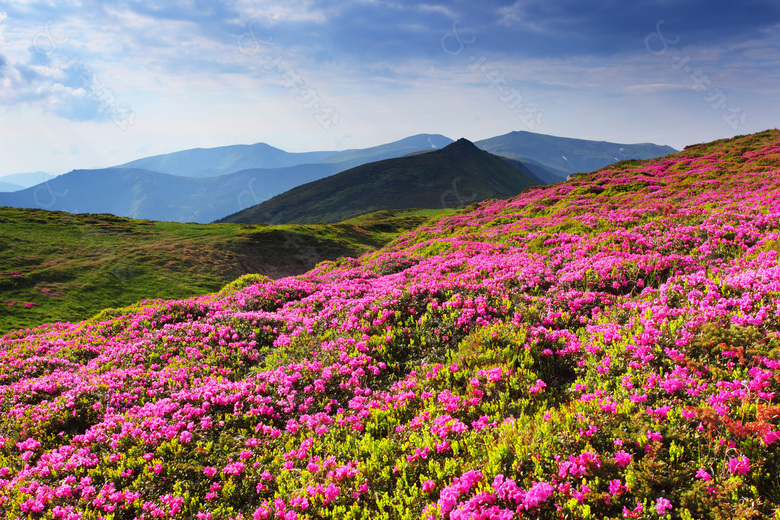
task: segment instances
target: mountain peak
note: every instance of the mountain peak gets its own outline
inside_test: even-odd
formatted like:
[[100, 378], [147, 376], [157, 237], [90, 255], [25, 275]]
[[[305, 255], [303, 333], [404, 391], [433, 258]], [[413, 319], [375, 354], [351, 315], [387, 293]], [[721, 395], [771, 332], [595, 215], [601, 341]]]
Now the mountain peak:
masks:
[[418, 152], [407, 156], [368, 163], [301, 186], [220, 220], [220, 222], [248, 223], [295, 223], [336, 222], [374, 211], [408, 208], [426, 208], [430, 209], [458, 207], [490, 198], [504, 198], [515, 195], [541, 181], [498, 157], [480, 149], [467, 139], [462, 138], [439, 150]]
[[461, 138], [436, 152], [438, 153], [456, 160], [463, 160], [467, 157], [476, 157], [486, 152], [479, 148], [473, 143], [467, 139]]
[[448, 146], [453, 146], [457, 145], [465, 147], [476, 147], [472, 142], [465, 138], [460, 138], [450, 145]]
[[458, 151], [463, 152], [467, 151], [471, 152], [476, 151], [482, 151], [473, 143], [465, 138], [461, 138], [441, 149], [442, 152], [449, 151]]

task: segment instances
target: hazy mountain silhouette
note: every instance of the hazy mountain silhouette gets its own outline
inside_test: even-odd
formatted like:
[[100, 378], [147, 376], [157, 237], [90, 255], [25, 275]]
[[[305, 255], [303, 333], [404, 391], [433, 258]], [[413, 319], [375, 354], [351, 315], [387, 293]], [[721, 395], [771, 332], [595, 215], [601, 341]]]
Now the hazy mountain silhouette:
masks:
[[[0, 182], [30, 187], [12, 192], [0, 193], [0, 205], [91, 213], [111, 213], [119, 216], [185, 222], [209, 222], [246, 209], [298, 186], [367, 164], [397, 158], [411, 159], [393, 166], [396, 180], [387, 193], [399, 198], [391, 205], [393, 209], [418, 206], [429, 207], [445, 193], [450, 193], [451, 204], [466, 192], [478, 198], [508, 196], [515, 188], [489, 189], [464, 171], [462, 176], [439, 177], [425, 185], [420, 169], [431, 158], [410, 160], [415, 157], [434, 156], [453, 142], [450, 138], [437, 134], [419, 134], [390, 143], [357, 150], [290, 153], [263, 143], [181, 151], [137, 160], [126, 164], [137, 166], [75, 171], [54, 178], [43, 172], [3, 176]], [[622, 159], [655, 157], [675, 151], [670, 147], [651, 144], [618, 144], [557, 137], [527, 132], [514, 132], [474, 143], [485, 150], [506, 158], [499, 170], [514, 179], [505, 169], [510, 164], [532, 183], [549, 183], [561, 181], [572, 172], [593, 170]], [[349, 197], [365, 197], [359, 175], [377, 176], [373, 168], [351, 172], [352, 187], [340, 184], [346, 192], [338, 198], [340, 206], [323, 206], [313, 212], [323, 219], [341, 218], [390, 206], [373, 197], [368, 197], [369, 203]], [[406, 187], [403, 183], [412, 183], [421, 192], [417, 195], [393, 191]], [[459, 171], [453, 163], [444, 168], [440, 156], [435, 167], [452, 173]], [[309, 209], [300, 207], [296, 214], [301, 217]], [[468, 188], [457, 183], [467, 180], [473, 184]], [[324, 205], [315, 198], [306, 203]], [[429, 189], [439, 190], [435, 196]]]
[[267, 168], [278, 168], [317, 163], [340, 164], [338, 172], [368, 162], [405, 155], [414, 151], [442, 147], [453, 141], [445, 136], [430, 134], [419, 134], [393, 142], [369, 148], [340, 151], [318, 151], [299, 153], [287, 152], [264, 143], [206, 148], [189, 149], [140, 159], [114, 167], [142, 169], [186, 177], [209, 177], [223, 175], [247, 169]]
[[570, 173], [589, 172], [619, 161], [631, 159], [650, 159], [678, 152], [673, 148], [650, 143], [632, 144], [624, 144], [559, 137], [523, 131], [516, 131], [499, 136], [474, 142], [476, 146], [493, 154], [526, 162], [531, 161], [540, 165], [552, 173], [565, 177]]
[[260, 204], [224, 218], [219, 222], [254, 223], [297, 223], [336, 222], [373, 211], [407, 208], [428, 208], [459, 207], [490, 198], [502, 198], [516, 195], [528, 187], [543, 183], [529, 170], [511, 165], [501, 158], [479, 149], [466, 139], [461, 139], [440, 150], [370, 163], [300, 186]]

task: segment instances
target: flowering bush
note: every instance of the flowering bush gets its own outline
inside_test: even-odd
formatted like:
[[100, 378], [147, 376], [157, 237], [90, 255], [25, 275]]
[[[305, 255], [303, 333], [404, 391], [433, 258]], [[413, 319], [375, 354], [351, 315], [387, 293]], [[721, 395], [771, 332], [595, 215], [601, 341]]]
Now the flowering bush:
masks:
[[197, 518], [202, 519], [429, 518], [433, 519], [586, 518], [748, 518], [778, 515], [780, 491], [780, 340], [780, 131], [771, 131], [693, 147], [667, 158], [616, 165], [551, 186], [532, 188], [512, 200], [482, 202], [461, 215], [443, 218], [401, 238], [379, 252], [355, 260], [325, 263], [303, 276], [282, 279], [246, 278], [213, 295], [178, 301], [148, 301], [80, 323], [58, 323], [5, 335], [0, 342], [0, 508], [5, 518], [109, 519]]

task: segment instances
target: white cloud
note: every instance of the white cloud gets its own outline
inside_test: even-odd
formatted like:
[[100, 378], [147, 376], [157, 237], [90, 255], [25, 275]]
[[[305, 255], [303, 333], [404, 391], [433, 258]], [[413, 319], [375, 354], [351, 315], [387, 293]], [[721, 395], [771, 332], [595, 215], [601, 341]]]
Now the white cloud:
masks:
[[316, 7], [313, 1], [309, 0], [263, 0], [259, 1], [239, 0], [236, 3], [236, 8], [245, 20], [258, 20], [271, 25], [283, 22], [312, 22], [320, 24], [326, 23], [329, 18], [327, 11]]
[[455, 19], [459, 17], [459, 15], [447, 6], [439, 4], [422, 4], [415, 7], [421, 12], [434, 12], [442, 14], [448, 18]]
[[14, 63], [0, 55], [0, 63], [5, 62], [0, 69], [0, 105], [8, 107], [23, 105], [38, 106], [45, 112], [70, 120], [79, 121], [108, 119], [108, 113], [103, 113], [107, 108], [105, 94], [94, 82], [95, 76], [84, 71], [85, 75], [79, 78], [74, 69], [63, 70], [56, 61], [47, 65], [31, 65], [27, 63]]

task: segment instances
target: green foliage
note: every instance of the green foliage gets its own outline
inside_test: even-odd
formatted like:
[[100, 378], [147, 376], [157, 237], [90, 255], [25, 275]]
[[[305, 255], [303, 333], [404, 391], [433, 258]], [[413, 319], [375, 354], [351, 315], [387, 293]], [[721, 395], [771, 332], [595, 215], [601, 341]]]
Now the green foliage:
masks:
[[[366, 215], [355, 221], [329, 225], [293, 226], [255, 226], [224, 224], [186, 224], [128, 219], [106, 214], [76, 214], [0, 207], [0, 224], [3, 230], [0, 240], [0, 334], [47, 322], [76, 321], [94, 316], [98, 321], [117, 315], [115, 311], [97, 312], [110, 307], [122, 308], [148, 298], [172, 299], [212, 293], [221, 289], [234, 290], [263, 279], [261, 275], [276, 278], [305, 272], [321, 261], [357, 256], [383, 246], [398, 236], [439, 215], [450, 214], [454, 211], [412, 210]], [[235, 280], [246, 273], [256, 277]]]

